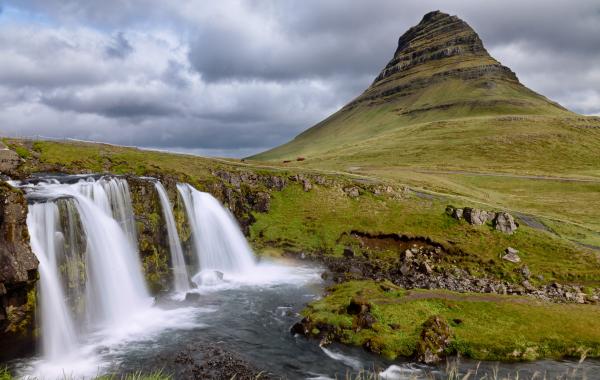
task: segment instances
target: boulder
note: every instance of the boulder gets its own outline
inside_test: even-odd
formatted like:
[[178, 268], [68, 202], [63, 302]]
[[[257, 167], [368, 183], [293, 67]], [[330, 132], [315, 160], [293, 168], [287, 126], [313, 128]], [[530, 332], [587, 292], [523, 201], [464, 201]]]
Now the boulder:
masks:
[[436, 315], [431, 317], [423, 324], [416, 350], [416, 357], [418, 361], [428, 364], [436, 363], [442, 360], [445, 356], [445, 352], [450, 343], [451, 337], [451, 333], [450, 328], [446, 320], [442, 316]]
[[469, 224], [474, 225], [481, 225], [485, 224], [488, 220], [488, 212], [484, 210], [478, 209], [469, 208], [465, 208], [463, 212], [463, 217]]
[[511, 247], [508, 247], [505, 251], [505, 255], [501, 258], [504, 260], [514, 263], [518, 263], [522, 260], [521, 259], [518, 255], [519, 251]]
[[506, 212], [500, 212], [496, 214], [496, 215], [493, 221], [493, 226], [494, 224], [495, 229], [507, 234], [513, 234], [517, 230], [517, 226], [514, 219], [512, 215]]

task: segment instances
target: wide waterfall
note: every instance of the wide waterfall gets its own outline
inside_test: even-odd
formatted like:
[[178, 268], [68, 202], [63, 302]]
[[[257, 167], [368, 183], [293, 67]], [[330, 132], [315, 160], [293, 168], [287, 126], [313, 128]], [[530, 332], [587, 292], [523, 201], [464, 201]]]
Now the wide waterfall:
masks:
[[[76, 187], [68, 186], [60, 190], [75, 198], [79, 214], [87, 240], [87, 267], [88, 280], [86, 289], [87, 293], [87, 308], [89, 320], [99, 325], [110, 324], [126, 319], [141, 308], [150, 306], [152, 302], [147, 290], [143, 277], [137, 249], [133, 242], [125, 223], [121, 224], [117, 222], [121, 215], [117, 214], [116, 218], [106, 210], [118, 210], [120, 201], [127, 197], [110, 198], [110, 192], [104, 190], [110, 186], [98, 186], [94, 183], [79, 183]], [[77, 190], [84, 189], [89, 184], [93, 187], [93, 195], [91, 199]], [[124, 181], [117, 179], [108, 179], [99, 182]]]
[[43, 332], [42, 339], [43, 353], [47, 358], [54, 360], [73, 352], [76, 347], [76, 337], [74, 324], [66, 303], [61, 278], [58, 271], [59, 251], [60, 247], [59, 243], [62, 238], [62, 233], [59, 228], [59, 208], [54, 202], [30, 205], [27, 221], [30, 237], [31, 246], [39, 261], [40, 283], [39, 282], [40, 315]]
[[177, 188], [183, 200], [191, 230], [194, 247], [199, 263], [201, 271], [220, 271], [226, 273], [242, 273], [251, 271], [255, 265], [254, 255], [235, 220], [231, 213], [222, 206], [212, 195], [197, 190], [188, 184], [178, 184]]
[[163, 185], [158, 181], [154, 183], [159, 196], [166, 225], [173, 269], [173, 285], [176, 293], [183, 293], [189, 290], [190, 286], [186, 265], [180, 240], [177, 230], [170, 202], [166, 191]]
[[[41, 281], [42, 329], [42, 340], [53, 346], [44, 345], [44, 351], [48, 356], [59, 355], [75, 343], [73, 319], [85, 320], [87, 328], [114, 326], [139, 310], [151, 306], [152, 300], [146, 288], [136, 244], [131, 201], [126, 181], [118, 178], [103, 178], [96, 180], [90, 178], [73, 184], [41, 183], [30, 189], [27, 194], [37, 200], [45, 198], [46, 202], [32, 205], [28, 217], [28, 225], [32, 239], [32, 249], [40, 261]], [[77, 295], [73, 288], [78, 289], [80, 282], [84, 282], [81, 302], [68, 302], [69, 298], [64, 289]], [[59, 203], [67, 201], [63, 211], [68, 226], [63, 233], [58, 226], [58, 220], [62, 217]], [[57, 252], [73, 251], [79, 249], [86, 252], [78, 252], [82, 260], [79, 264], [73, 253], [57, 260]], [[85, 243], [78, 248], [74, 224], [80, 224]], [[80, 264], [84, 264], [85, 274], [80, 274]], [[77, 223], [73, 221], [73, 210], [76, 210]]]

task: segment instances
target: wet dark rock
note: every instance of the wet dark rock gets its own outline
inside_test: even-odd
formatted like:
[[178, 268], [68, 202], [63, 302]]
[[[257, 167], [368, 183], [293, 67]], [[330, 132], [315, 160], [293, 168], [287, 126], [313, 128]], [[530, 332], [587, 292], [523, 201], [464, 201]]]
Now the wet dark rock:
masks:
[[185, 300], [185, 302], [196, 302], [200, 300], [201, 299], [201, 295], [198, 293], [193, 293], [189, 292], [191, 293], [186, 293]]
[[308, 336], [309, 334], [311, 329], [310, 325], [310, 321], [308, 318], [304, 318], [299, 322], [295, 323], [290, 329], [291, 334], [294, 335], [299, 334], [297, 335]]
[[265, 371], [262, 371], [243, 358], [240, 354], [228, 348], [224, 344], [218, 343], [210, 344], [202, 344], [191, 346], [184, 350], [180, 351], [171, 357], [162, 357], [157, 360], [157, 365], [161, 365], [163, 372], [172, 374], [174, 379], [189, 380], [211, 379], [222, 380], [238, 379], [247, 380], [281, 378]]
[[419, 340], [417, 344], [416, 357], [418, 361], [428, 364], [440, 362], [445, 356], [445, 351], [449, 346], [451, 338], [451, 333], [450, 328], [446, 320], [441, 316], [431, 316], [423, 325]]
[[0, 348], [0, 359], [6, 359], [30, 353], [34, 347], [34, 317], [36, 298], [35, 285], [38, 277], [37, 272], [38, 262], [29, 245], [29, 236], [26, 224], [27, 206], [24, 196], [20, 190], [14, 189], [4, 182], [0, 182]]

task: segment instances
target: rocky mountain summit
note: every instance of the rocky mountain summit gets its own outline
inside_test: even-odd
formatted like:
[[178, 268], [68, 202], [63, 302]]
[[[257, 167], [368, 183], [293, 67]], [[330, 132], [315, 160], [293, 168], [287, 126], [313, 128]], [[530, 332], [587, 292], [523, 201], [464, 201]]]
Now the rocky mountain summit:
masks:
[[352, 107], [361, 102], [375, 103], [388, 101], [390, 97], [402, 97], [412, 95], [418, 90], [439, 82], [451, 80], [482, 80], [476, 85], [493, 90], [499, 80], [514, 85], [520, 85], [516, 75], [489, 55], [477, 33], [465, 22], [456, 16], [451, 16], [436, 10], [425, 15], [419, 24], [411, 28], [399, 38], [398, 47], [393, 57], [366, 91], [347, 107]]

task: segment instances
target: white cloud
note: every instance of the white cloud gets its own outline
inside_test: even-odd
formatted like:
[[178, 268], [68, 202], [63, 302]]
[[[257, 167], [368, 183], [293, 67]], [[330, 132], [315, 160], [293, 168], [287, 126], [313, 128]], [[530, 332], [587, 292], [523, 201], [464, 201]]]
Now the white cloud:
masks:
[[425, 12], [439, 8], [464, 18], [479, 32], [492, 55], [514, 70], [525, 85], [578, 112], [600, 114], [600, 39], [600, 6], [593, 1], [579, 1], [576, 6], [567, 0], [521, 2], [516, 0], [481, 2], [475, 0], [404, 2], [381, 0], [376, 2], [318, 1], [229, 1], [209, 2], [193, 0], [170, 2], [151, 0], [84, 2], [73, 0], [23, 0], [8, 3], [0, 18], [0, 133], [67, 137], [196, 152], [241, 156], [280, 144], [327, 116], [366, 88], [393, 53], [398, 37], [409, 27], [417, 23]]

